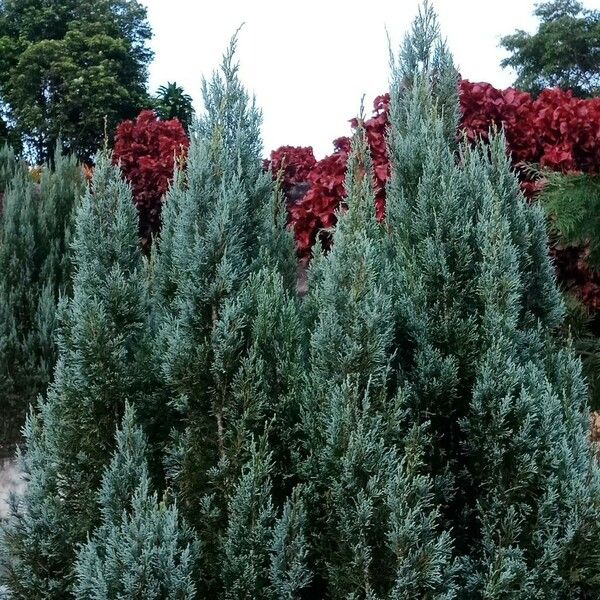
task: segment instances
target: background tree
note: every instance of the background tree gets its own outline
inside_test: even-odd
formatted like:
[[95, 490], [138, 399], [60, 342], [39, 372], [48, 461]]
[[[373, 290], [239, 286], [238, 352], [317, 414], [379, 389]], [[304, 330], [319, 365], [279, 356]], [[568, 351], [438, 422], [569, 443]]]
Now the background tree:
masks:
[[35, 183], [23, 163], [16, 162], [10, 150], [6, 147], [0, 154], [0, 179], [13, 173], [4, 200], [4, 208], [0, 216], [0, 388], [2, 424], [0, 438], [3, 442], [12, 441], [18, 436], [28, 406], [46, 387], [50, 379], [56, 358], [54, 335], [56, 327], [55, 311], [59, 296], [70, 291], [71, 267], [70, 243], [75, 205], [84, 189], [84, 180], [81, 168], [74, 158], [56, 154], [53, 168], [47, 167], [42, 170], [39, 184]]
[[157, 93], [155, 100], [155, 113], [163, 120], [178, 119], [182, 124], [186, 132], [188, 132], [194, 115], [191, 96], [185, 93], [185, 90], [175, 82], [168, 82], [167, 84], [159, 87]]
[[152, 55], [146, 44], [152, 34], [146, 18], [146, 8], [135, 0], [101, 0], [91, 3], [78, 0], [62, 0], [50, 3], [39, 0], [8, 0], [0, 4], [0, 94], [6, 114], [25, 143], [34, 160], [41, 162], [49, 159], [60, 134], [66, 149], [76, 154], [79, 159], [88, 161], [99, 145], [105, 129], [104, 117], [107, 131], [112, 132], [120, 120], [133, 117], [149, 103], [146, 89], [147, 67]]
[[501, 39], [501, 46], [512, 54], [501, 62], [502, 66], [515, 68], [517, 75], [514, 86], [537, 96], [545, 87], [559, 87], [565, 89], [572, 89], [577, 96], [584, 97], [596, 95], [600, 92], [600, 11], [586, 9], [582, 3], [576, 0], [553, 0], [548, 2], [537, 4], [534, 13], [539, 18], [540, 22], [537, 32], [533, 34], [520, 30]]

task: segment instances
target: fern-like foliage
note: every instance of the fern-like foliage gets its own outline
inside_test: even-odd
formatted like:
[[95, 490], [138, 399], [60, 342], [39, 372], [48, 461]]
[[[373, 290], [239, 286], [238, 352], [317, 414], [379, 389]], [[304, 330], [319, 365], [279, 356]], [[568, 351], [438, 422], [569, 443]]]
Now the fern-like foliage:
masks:
[[600, 267], [600, 175], [583, 173], [566, 175], [558, 172], [544, 172], [545, 185], [541, 197], [542, 202], [547, 212], [551, 215], [554, 225], [565, 242], [572, 244], [589, 244], [590, 251], [589, 256], [590, 264], [596, 267]]

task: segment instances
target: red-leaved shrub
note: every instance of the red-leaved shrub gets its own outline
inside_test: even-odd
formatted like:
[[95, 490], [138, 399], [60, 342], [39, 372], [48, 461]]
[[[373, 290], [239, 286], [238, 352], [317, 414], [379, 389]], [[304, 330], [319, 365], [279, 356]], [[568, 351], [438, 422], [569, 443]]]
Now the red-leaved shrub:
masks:
[[120, 166], [125, 177], [131, 184], [135, 203], [140, 216], [140, 235], [143, 246], [148, 247], [153, 236], [158, 233], [160, 226], [160, 216], [163, 197], [172, 179], [176, 160], [182, 160], [186, 155], [189, 143], [183, 127], [177, 119], [160, 121], [152, 110], [143, 110], [135, 120], [122, 121], [117, 128], [113, 153], [114, 162]]

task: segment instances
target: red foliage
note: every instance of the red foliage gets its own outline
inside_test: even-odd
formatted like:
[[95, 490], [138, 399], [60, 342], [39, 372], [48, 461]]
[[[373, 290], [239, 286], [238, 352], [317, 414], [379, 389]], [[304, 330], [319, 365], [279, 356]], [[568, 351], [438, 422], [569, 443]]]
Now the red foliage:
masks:
[[143, 244], [147, 246], [160, 227], [160, 215], [163, 197], [173, 177], [175, 161], [185, 157], [189, 143], [183, 127], [177, 119], [160, 121], [152, 110], [143, 110], [135, 121], [124, 121], [117, 127], [113, 156], [115, 164], [119, 164], [126, 178], [131, 184], [135, 203], [140, 215], [140, 234]]
[[[350, 152], [351, 142], [350, 137], [341, 137], [334, 141], [334, 153], [315, 163], [305, 180], [308, 190], [303, 197], [289, 206], [290, 220], [295, 233], [299, 255], [305, 260], [309, 255], [318, 235], [322, 244], [326, 246], [330, 243], [330, 233], [336, 222], [336, 212], [340, 206], [345, 195], [345, 177], [347, 160]], [[376, 206], [378, 218], [383, 218], [385, 203], [385, 184], [389, 176], [389, 164], [385, 136], [388, 119], [389, 95], [384, 95], [376, 98], [374, 102], [374, 116], [364, 122], [371, 151], [375, 176]], [[355, 129], [358, 124], [357, 119], [351, 119], [350, 123]], [[294, 155], [290, 155], [288, 159], [292, 159]]]
[[513, 160], [515, 164], [523, 162], [537, 162], [539, 145], [533, 127], [532, 102], [530, 94], [512, 89], [499, 90], [487, 83], [472, 83], [467, 80], [461, 80], [459, 89], [460, 97], [462, 125], [468, 140], [473, 141], [479, 138], [487, 139], [490, 129], [494, 127], [499, 129], [503, 127]]
[[600, 98], [584, 99], [575, 98], [571, 92], [558, 89], [546, 89], [535, 100], [527, 93], [512, 89], [498, 90], [486, 83], [473, 83], [462, 79], [460, 86], [462, 125], [469, 139], [474, 139], [480, 136], [485, 139], [491, 126], [504, 127], [507, 143], [515, 165], [525, 162], [539, 164], [544, 167], [566, 173], [577, 171], [596, 173], [600, 168]]
[[[459, 88], [462, 124], [467, 139], [474, 141], [480, 138], [486, 139], [493, 128], [503, 128], [513, 163], [521, 179], [522, 189], [527, 197], [532, 198], [540, 188], [540, 183], [529, 179], [523, 166], [528, 163], [535, 163], [547, 168], [564, 172], [600, 173], [600, 98], [582, 100], [574, 97], [572, 93], [556, 89], [544, 90], [535, 101], [528, 93], [513, 89], [499, 90], [487, 83], [476, 83], [461, 79]], [[315, 163], [306, 176], [304, 189], [309, 189], [300, 200], [296, 200], [289, 205], [290, 222], [295, 232], [299, 255], [306, 260], [318, 235], [326, 246], [329, 242], [331, 229], [336, 223], [336, 212], [343, 203], [346, 165], [350, 147], [349, 138], [340, 138], [334, 142], [334, 153]], [[385, 95], [375, 99], [373, 116], [364, 123], [371, 150], [375, 175], [377, 215], [383, 219], [385, 207], [385, 184], [390, 174], [385, 137], [388, 122], [389, 96]], [[589, 269], [583, 249], [558, 249], [556, 259], [559, 276], [570, 287], [575, 290], [590, 308], [600, 310], [600, 276]], [[293, 174], [290, 183], [296, 190], [300, 184], [299, 180], [306, 171], [307, 165], [303, 152], [291, 152], [288, 146], [272, 153], [272, 158], [286, 154], [289, 164], [301, 157], [301, 165], [285, 164], [284, 190], [288, 173]], [[355, 128], [359, 123], [353, 118], [350, 123]]]
[[283, 175], [283, 188], [286, 193], [293, 188], [294, 185], [303, 183], [307, 181], [310, 173], [316, 163], [312, 147], [303, 147], [283, 146], [273, 152], [272, 150], [270, 159], [264, 161], [264, 166], [265, 170], [270, 170], [277, 176], [281, 171]]
[[294, 228], [298, 248], [301, 256], [306, 257], [315, 242], [318, 233], [322, 232], [322, 242], [327, 245], [329, 238], [329, 232], [336, 222], [335, 213], [345, 192], [344, 187], [344, 181], [347, 161], [350, 144], [349, 138], [340, 138], [334, 142], [336, 150], [333, 154], [317, 162], [307, 178], [308, 190], [304, 197], [289, 206], [290, 218]]

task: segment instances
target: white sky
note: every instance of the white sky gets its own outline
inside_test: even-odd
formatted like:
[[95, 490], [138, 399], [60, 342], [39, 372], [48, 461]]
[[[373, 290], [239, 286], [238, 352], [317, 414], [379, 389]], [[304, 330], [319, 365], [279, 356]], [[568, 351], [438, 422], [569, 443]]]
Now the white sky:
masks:
[[[141, 0], [148, 8], [148, 16], [154, 35], [151, 45], [156, 54], [150, 69], [150, 91], [169, 81], [176, 81], [193, 97], [196, 110], [201, 110], [200, 84], [202, 76], [208, 76], [218, 64], [231, 35], [244, 22], [238, 45], [241, 77], [263, 111], [264, 156], [281, 145], [312, 146], [318, 159], [332, 151], [332, 140], [351, 131], [347, 120], [357, 113], [363, 93], [366, 108], [370, 110], [372, 98], [388, 89], [388, 58], [386, 28], [397, 47], [416, 13], [419, 0], [238, 0]], [[462, 76], [473, 81], [487, 81], [498, 87], [508, 87], [514, 78], [512, 72], [499, 68], [505, 53], [498, 46], [499, 38], [518, 28], [534, 32], [533, 0], [433, 0], [442, 29]], [[586, 7], [600, 9], [600, 0], [583, 0]]]

